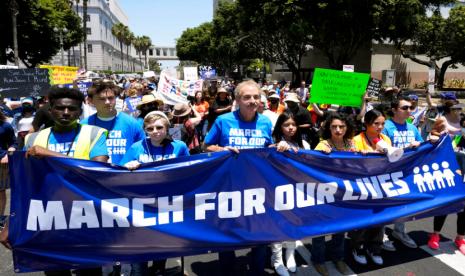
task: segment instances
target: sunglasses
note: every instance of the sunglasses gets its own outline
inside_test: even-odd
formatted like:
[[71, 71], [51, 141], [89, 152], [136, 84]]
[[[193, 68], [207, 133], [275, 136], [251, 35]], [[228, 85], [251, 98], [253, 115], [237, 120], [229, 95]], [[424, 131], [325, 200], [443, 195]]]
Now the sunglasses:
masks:
[[398, 108], [405, 111], [409, 109], [411, 110], [413, 110], [416, 108], [414, 106], [410, 106], [406, 105]]
[[145, 131], [149, 132], [153, 132], [155, 129], [160, 130], [161, 130], [165, 127], [161, 126], [156, 126], [155, 128], [153, 127], [149, 127], [145, 128]]

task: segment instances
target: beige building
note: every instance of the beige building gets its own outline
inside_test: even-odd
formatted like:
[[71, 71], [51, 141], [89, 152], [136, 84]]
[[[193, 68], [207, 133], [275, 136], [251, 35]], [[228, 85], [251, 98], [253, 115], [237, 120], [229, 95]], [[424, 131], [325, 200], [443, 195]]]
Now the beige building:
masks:
[[[421, 85], [428, 81], [428, 67], [417, 63], [407, 58], [403, 58], [397, 50], [391, 44], [384, 44], [374, 43], [361, 48], [351, 61], [346, 64], [350, 65], [354, 65], [355, 71], [358, 72], [370, 73], [373, 78], [383, 79], [383, 71], [388, 70], [395, 70], [395, 83], [403, 85], [413, 88], [416, 86]], [[316, 68], [329, 68], [328, 61], [322, 52], [317, 49], [310, 49], [304, 57], [302, 63], [302, 69], [305, 80], [310, 81], [312, 72]], [[292, 75], [285, 65], [273, 64], [271, 66], [272, 79], [277, 80], [290, 80]], [[457, 64], [456, 68], [449, 67], [445, 76], [445, 80], [456, 79], [461, 79], [465, 80], [465, 67]], [[429, 60], [426, 56], [420, 55], [416, 57], [423, 60]], [[444, 60], [438, 62], [439, 67]]]

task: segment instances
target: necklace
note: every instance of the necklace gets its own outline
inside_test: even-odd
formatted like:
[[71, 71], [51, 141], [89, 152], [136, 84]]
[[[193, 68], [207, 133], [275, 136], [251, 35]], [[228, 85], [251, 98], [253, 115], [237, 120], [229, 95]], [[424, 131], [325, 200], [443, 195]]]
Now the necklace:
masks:
[[343, 145], [342, 149], [341, 147], [338, 148], [334, 142], [333, 142], [331, 138], [329, 139], [328, 140], [328, 141], [330, 145], [333, 149], [346, 151], [350, 150], [351, 146], [344, 138], [343, 140]]
[[[75, 140], [78, 135], [80, 131], [81, 126], [79, 123], [78, 125], [74, 130], [74, 136], [70, 145], [66, 153], [66, 157], [67, 155], [68, 157], [71, 150], [73, 147]], [[51, 129], [49, 134], [47, 140], [46, 148], [48, 149], [49, 143], [50, 138], [52, 133], [52, 129]], [[74, 154], [73, 152], [73, 156], [74, 158]]]
[[[375, 148], [374, 143], [373, 145], [370, 139], [369, 139], [366, 133], [367, 132], [363, 132], [364, 136], [365, 136], [366, 140], [368, 143], [370, 147], [374, 149]], [[377, 138], [381, 138], [379, 136], [379, 134]]]

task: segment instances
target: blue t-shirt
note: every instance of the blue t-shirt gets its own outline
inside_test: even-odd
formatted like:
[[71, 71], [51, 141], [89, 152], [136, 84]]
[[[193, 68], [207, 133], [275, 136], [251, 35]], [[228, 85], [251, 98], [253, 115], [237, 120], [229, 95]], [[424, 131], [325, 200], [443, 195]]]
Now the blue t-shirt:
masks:
[[218, 116], [206, 137], [204, 141], [206, 145], [231, 146], [239, 149], [252, 148], [263, 148], [273, 143], [272, 136], [272, 123], [267, 117], [257, 113], [256, 119], [251, 122], [246, 122], [241, 120], [239, 114], [239, 110]]
[[[73, 157], [76, 145], [79, 135], [76, 131], [78, 129], [73, 129], [75, 130], [69, 132], [63, 133], [57, 133], [52, 130], [48, 139], [48, 148], [49, 150]], [[97, 141], [91, 149], [89, 154], [89, 158], [91, 159], [98, 156], [107, 156], [108, 152], [106, 144], [106, 135], [101, 135]], [[25, 145], [24, 150], [26, 150], [29, 148]]]
[[424, 142], [418, 130], [415, 126], [411, 124], [406, 122], [405, 124], [397, 124], [391, 119], [386, 120], [384, 128], [382, 133], [389, 137], [391, 140], [393, 147], [401, 148], [405, 148], [409, 146], [413, 141]]
[[168, 145], [156, 147], [152, 145], [149, 137], [145, 139], [134, 143], [128, 151], [121, 160], [119, 164], [123, 166], [126, 163], [131, 161], [136, 160], [141, 163], [146, 163], [163, 160], [175, 158], [183, 156], [189, 156], [189, 150], [185, 143], [181, 141], [177, 140], [171, 141]]
[[111, 121], [104, 121], [99, 119], [95, 113], [87, 118], [83, 119], [82, 124], [87, 124], [101, 127], [108, 130], [108, 138], [106, 142], [111, 163], [118, 164], [132, 144], [145, 138], [145, 133], [135, 119], [125, 113], [121, 112]]

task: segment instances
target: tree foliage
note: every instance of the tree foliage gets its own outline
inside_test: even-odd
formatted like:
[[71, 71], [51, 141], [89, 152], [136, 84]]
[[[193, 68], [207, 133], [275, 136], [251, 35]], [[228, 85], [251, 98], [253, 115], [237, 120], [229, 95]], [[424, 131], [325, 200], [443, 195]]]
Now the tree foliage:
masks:
[[[285, 64], [292, 72], [298, 82], [303, 55], [312, 47], [322, 52], [327, 59], [331, 68], [339, 69], [353, 59], [357, 52], [364, 48], [369, 49], [373, 40], [392, 43], [399, 49], [403, 50], [408, 48], [411, 53], [423, 53], [436, 59], [442, 56], [451, 56], [451, 50], [456, 48], [454, 56], [462, 53], [460, 45], [451, 46], [438, 30], [445, 28], [452, 30], [460, 28], [462, 15], [457, 7], [457, 16], [452, 13], [447, 22], [435, 15], [428, 17], [426, 12], [442, 5], [456, 2], [448, 0], [274, 0], [239, 0], [221, 4], [212, 23], [205, 23], [198, 27], [186, 30], [177, 43], [178, 56], [183, 60], [193, 60], [202, 64], [215, 65], [226, 67], [258, 58], [265, 61]], [[458, 30], [457, 41], [461, 41], [461, 32]]]
[[[60, 33], [55, 31], [54, 28], [61, 29], [66, 28], [68, 31], [64, 34], [63, 41], [65, 51], [83, 41], [84, 34], [81, 26], [81, 20], [73, 11], [69, 1], [65, 0], [38, 0], [34, 1], [24, 0], [16, 0], [18, 9], [17, 22], [18, 52], [19, 57], [27, 67], [34, 67], [39, 64], [49, 62], [50, 59], [60, 51]], [[2, 38], [0, 41], [0, 64], [4, 64], [8, 61], [13, 62], [14, 60], [12, 26], [12, 12], [9, 6], [11, 0], [7, 1], [0, 1], [0, 28], [2, 31]]]
[[113, 35], [115, 36], [118, 41], [120, 45], [121, 59], [121, 70], [124, 71], [124, 66], [123, 49], [123, 45], [125, 37], [127, 26], [126, 27], [123, 23], [119, 22], [119, 23], [113, 25], [111, 30]]

